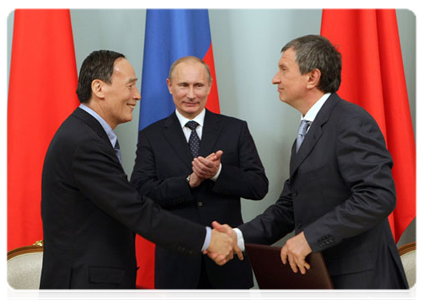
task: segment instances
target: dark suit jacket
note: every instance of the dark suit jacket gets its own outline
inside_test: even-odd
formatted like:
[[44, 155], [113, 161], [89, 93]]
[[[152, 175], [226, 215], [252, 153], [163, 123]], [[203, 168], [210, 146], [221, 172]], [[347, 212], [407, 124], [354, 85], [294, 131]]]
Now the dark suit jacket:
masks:
[[[209, 154], [218, 150], [223, 150], [223, 155], [221, 159], [222, 170], [216, 182], [209, 180], [204, 181], [199, 187], [191, 190], [185, 178], [192, 173], [192, 162], [193, 158], [179, 121], [175, 113], [166, 118], [155, 123], [140, 132], [139, 137], [136, 162], [131, 181], [137, 188], [140, 194], [150, 197], [164, 208], [180, 216], [200, 224], [211, 226], [212, 221], [216, 221], [236, 227], [243, 223], [241, 212], [240, 197], [255, 200], [262, 199], [268, 191], [268, 181], [246, 122], [206, 111], [199, 155], [205, 157]], [[156, 253], [155, 284], [156, 288], [180, 288], [191, 289], [197, 287], [202, 264], [202, 255], [188, 256], [178, 255], [160, 247], [156, 247]], [[253, 286], [251, 267], [248, 260], [241, 261], [235, 258], [224, 266], [218, 266], [205, 256], [205, 266], [210, 281], [214, 288], [249, 288]]]
[[148, 239], [167, 248], [187, 253], [200, 253], [205, 237], [205, 227], [175, 216], [163, 210], [151, 200], [140, 196], [128, 181], [105, 132], [97, 120], [78, 107], [57, 131], [48, 149], [44, 164], [42, 179], [42, 213], [44, 240], [44, 255], [40, 288], [92, 288], [135, 288], [136, 264], [134, 245], [134, 231]]
[[323, 252], [335, 288], [405, 288], [407, 284], [397, 248], [392, 236], [387, 218], [396, 206], [396, 194], [391, 172], [392, 159], [385, 145], [383, 136], [374, 120], [368, 113], [358, 106], [340, 99], [337, 94], [332, 94], [322, 107], [311, 126], [298, 153], [295, 153], [295, 142], [293, 149], [290, 166], [290, 177], [285, 183], [279, 200], [262, 214], [250, 222], [240, 227], [246, 242], [263, 243], [271, 244], [293, 230], [297, 234], [304, 230], [306, 239], [314, 252]]

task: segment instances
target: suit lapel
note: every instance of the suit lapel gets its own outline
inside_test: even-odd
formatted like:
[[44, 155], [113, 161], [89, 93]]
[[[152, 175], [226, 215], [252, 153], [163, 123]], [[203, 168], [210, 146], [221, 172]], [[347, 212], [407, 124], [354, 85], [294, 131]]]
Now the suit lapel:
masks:
[[223, 126], [221, 118], [217, 115], [207, 110], [206, 111], [201, 141], [200, 146], [199, 155], [205, 157], [211, 153], [214, 146], [219, 136]]
[[334, 92], [327, 100], [322, 107], [318, 113], [309, 130], [298, 152], [296, 154], [295, 147], [295, 141], [292, 149], [290, 165], [290, 176], [292, 176], [304, 160], [310, 153], [320, 138], [323, 132], [322, 127], [328, 120], [333, 108], [340, 99]]
[[74, 116], [82, 120], [91, 128], [97, 133], [100, 138], [107, 142], [113, 150], [113, 146], [112, 146], [108, 137], [106, 133], [101, 125], [95, 118], [85, 111], [83, 109], [77, 108], [73, 113]]
[[193, 158], [191, 153], [187, 142], [181, 127], [181, 126], [179, 121], [174, 111], [165, 121], [164, 124], [164, 135], [166, 139], [170, 145], [190, 170], [192, 169], [191, 165]]

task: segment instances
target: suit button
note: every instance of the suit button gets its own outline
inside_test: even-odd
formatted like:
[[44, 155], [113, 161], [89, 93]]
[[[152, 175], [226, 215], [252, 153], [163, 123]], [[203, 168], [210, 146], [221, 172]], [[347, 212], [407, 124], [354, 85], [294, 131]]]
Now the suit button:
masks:
[[202, 207], [203, 205], [203, 203], [202, 202], [198, 202], [197, 205], [198, 207]]

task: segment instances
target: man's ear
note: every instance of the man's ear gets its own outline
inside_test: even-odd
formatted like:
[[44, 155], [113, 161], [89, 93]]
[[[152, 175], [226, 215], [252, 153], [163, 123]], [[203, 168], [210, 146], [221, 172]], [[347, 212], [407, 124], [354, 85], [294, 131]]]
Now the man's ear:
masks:
[[172, 94], [171, 88], [172, 84], [171, 80], [169, 78], [166, 80], [168, 88], [170, 94]]
[[92, 94], [96, 96], [96, 97], [101, 99], [104, 98], [104, 87], [105, 83], [102, 80], [96, 79], [94, 80], [93, 80], [91, 84]]
[[307, 84], [308, 89], [309, 88], [313, 88], [318, 86], [320, 82], [321, 74], [320, 70], [318, 69], [313, 69], [313, 70], [309, 72]]

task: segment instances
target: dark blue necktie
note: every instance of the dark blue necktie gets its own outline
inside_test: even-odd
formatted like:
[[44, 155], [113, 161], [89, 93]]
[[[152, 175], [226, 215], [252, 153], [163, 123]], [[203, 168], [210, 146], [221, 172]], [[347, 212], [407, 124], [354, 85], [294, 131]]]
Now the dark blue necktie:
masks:
[[185, 127], [189, 127], [187, 128], [191, 129], [191, 133], [188, 144], [189, 144], [189, 147], [194, 158], [198, 156], [199, 149], [200, 145], [200, 140], [198, 134], [197, 136], [196, 128], [199, 124], [197, 122], [193, 121], [190, 121], [185, 124]]

